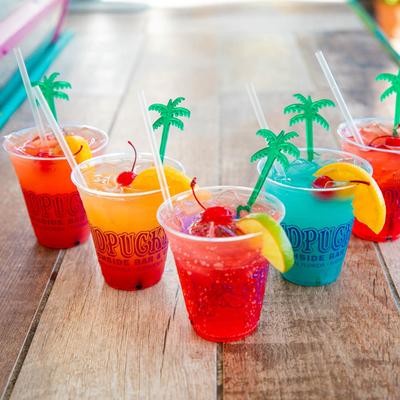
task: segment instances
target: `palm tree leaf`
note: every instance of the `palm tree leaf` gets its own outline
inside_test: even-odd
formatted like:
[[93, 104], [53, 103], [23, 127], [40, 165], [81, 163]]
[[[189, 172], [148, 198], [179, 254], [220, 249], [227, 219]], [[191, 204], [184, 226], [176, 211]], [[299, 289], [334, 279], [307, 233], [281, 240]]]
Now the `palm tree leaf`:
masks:
[[314, 121], [322, 126], [324, 129], [329, 130], [329, 124], [327, 120], [320, 115], [319, 114], [315, 114], [313, 118], [313, 122]]
[[336, 106], [334, 102], [332, 100], [328, 99], [322, 99], [315, 101], [312, 106], [313, 109], [318, 112], [321, 109], [325, 107], [334, 107]]
[[276, 156], [276, 161], [280, 163], [283, 167], [285, 169], [287, 169], [288, 168], [290, 164], [287, 158], [284, 154], [280, 153], [277, 153]]
[[396, 75], [389, 73], [382, 73], [377, 76], [376, 76], [375, 80], [380, 81], [385, 80], [383, 81], [387, 81], [393, 84], [398, 80], [398, 77]]
[[156, 103], [151, 105], [148, 108], [149, 111], [156, 111], [160, 113], [162, 115], [167, 111], [167, 107], [165, 105]]
[[70, 83], [65, 81], [56, 81], [58, 82], [54, 82], [53, 87], [55, 89], [71, 89], [72, 87]]
[[153, 129], [155, 130], [164, 125], [164, 117], [161, 117], [157, 119], [153, 124]]
[[176, 98], [176, 99], [172, 101], [172, 106], [175, 107], [183, 101], [186, 99], [183, 97], [180, 97]]
[[285, 143], [281, 145], [280, 148], [284, 153], [288, 154], [297, 159], [300, 155], [300, 150], [292, 143]]
[[171, 117], [169, 120], [170, 124], [176, 127], [181, 130], [185, 129], [184, 128], [184, 123], [180, 120], [176, 118]]
[[69, 100], [69, 96], [65, 93], [60, 91], [55, 91], [54, 93], [54, 97], [60, 99], [69, 101], [67, 100]]
[[383, 101], [387, 98], [394, 93], [396, 93], [396, 88], [392, 85], [381, 94], [380, 99], [382, 101]]
[[190, 110], [187, 109], [182, 107], [176, 107], [178, 108], [174, 108], [171, 113], [174, 116], [181, 116], [185, 117], [190, 118], [191, 113]]
[[284, 140], [287, 141], [299, 136], [299, 134], [298, 133], [294, 131], [289, 131], [291, 132], [287, 132], [284, 136]]
[[270, 143], [274, 143], [277, 139], [277, 138], [276, 134], [272, 131], [268, 129], [261, 129], [256, 132], [257, 137], [258, 136], [260, 136], [267, 140]]
[[61, 74], [57, 72], [53, 72], [48, 78], [45, 76], [44, 75], [44, 80], [49, 80], [50, 82], [54, 82], [54, 80]]
[[289, 105], [284, 108], [284, 114], [299, 112], [304, 112], [304, 105], [299, 103], [297, 103]]
[[292, 126], [298, 123], [302, 122], [306, 120], [306, 115], [304, 114], [299, 114], [292, 117], [291, 118], [289, 122], [289, 126]]
[[299, 93], [295, 93], [297, 94], [292, 95], [296, 98], [302, 103], [305, 104], [309, 102], [305, 96]]
[[258, 151], [251, 156], [250, 161], [253, 162], [254, 162], [261, 159], [269, 156], [271, 152], [271, 148], [270, 150], [269, 146]]

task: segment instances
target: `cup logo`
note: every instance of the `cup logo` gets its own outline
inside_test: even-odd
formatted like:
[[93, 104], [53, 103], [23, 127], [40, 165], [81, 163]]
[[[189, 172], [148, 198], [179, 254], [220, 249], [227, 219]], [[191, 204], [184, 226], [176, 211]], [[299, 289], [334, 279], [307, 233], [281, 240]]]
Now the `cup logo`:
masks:
[[39, 224], [51, 226], [75, 225], [84, 226], [87, 224], [87, 220], [83, 205], [78, 192], [77, 191], [69, 193], [51, 194], [42, 193], [38, 194], [32, 191], [22, 190], [30, 217], [35, 224]]
[[100, 261], [113, 262], [112, 259], [118, 259], [117, 264], [129, 265], [131, 259], [134, 259], [134, 265], [151, 263], [156, 261], [160, 261], [162, 257], [166, 255], [168, 244], [167, 238], [165, 232], [160, 226], [148, 231], [118, 233], [111, 231], [104, 231], [95, 226], [90, 226], [94, 243]]
[[282, 225], [291, 242], [295, 255], [296, 264], [300, 264], [306, 267], [326, 267], [330, 263], [337, 262], [341, 263], [345, 255], [352, 230], [353, 220], [346, 223], [331, 227], [326, 227], [319, 229], [309, 227], [305, 228], [294, 225], [282, 223]]

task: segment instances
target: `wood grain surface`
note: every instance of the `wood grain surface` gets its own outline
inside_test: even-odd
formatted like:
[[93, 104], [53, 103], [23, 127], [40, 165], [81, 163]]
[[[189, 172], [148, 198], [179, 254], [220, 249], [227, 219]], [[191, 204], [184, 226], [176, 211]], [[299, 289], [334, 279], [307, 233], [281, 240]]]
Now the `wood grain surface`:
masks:
[[[112, 290], [103, 281], [91, 242], [60, 255], [38, 247], [21, 212], [23, 207], [11, 169], [4, 154], [0, 158], [2, 170], [8, 171], [0, 180], [12, 189], [0, 202], [0, 210], [11, 209], [2, 238], [0, 276], [9, 279], [8, 292], [0, 285], [1, 326], [0, 344], [14, 349], [0, 370], [6, 382], [26, 334], [31, 332], [31, 338], [17, 366], [5, 396], [15, 399], [103, 398], [150, 399], [395, 399], [400, 398], [400, 323], [398, 303], [400, 287], [399, 244], [376, 245], [352, 237], [341, 278], [328, 287], [302, 288], [283, 281], [278, 272], [270, 271], [259, 330], [244, 341], [223, 345], [206, 342], [195, 335], [188, 320], [173, 260], [169, 255], [163, 280], [156, 286], [140, 292], [128, 293]], [[291, 102], [293, 93], [302, 92], [318, 97], [332, 97], [312, 53], [320, 48], [324, 50], [352, 111], [355, 116], [389, 114], [394, 102], [379, 103], [378, 94], [381, 88], [374, 83], [374, 76], [383, 70], [395, 71], [395, 67], [380, 46], [345, 5], [319, 5], [275, 2], [187, 9], [154, 10], [141, 14], [77, 14], [68, 16], [67, 25], [77, 32], [74, 42], [57, 61], [56, 67], [76, 86], [76, 97], [59, 109], [65, 120], [81, 120], [109, 131], [111, 135], [110, 151], [124, 151], [129, 138], [143, 151], [149, 151], [136, 93], [143, 88], [149, 103], [166, 100], [173, 96], [185, 96], [192, 114], [184, 133], [173, 131], [169, 140], [167, 154], [182, 161], [189, 176], [197, 176], [201, 184], [237, 184], [250, 186], [257, 180], [257, 171], [248, 158], [264, 144], [255, 134], [258, 127], [245, 91], [245, 83], [254, 82], [272, 130], [287, 128], [287, 119], [282, 113], [283, 107]], [[335, 136], [319, 129], [314, 143], [319, 146], [337, 147]], [[24, 106], [4, 130], [27, 122], [30, 116]], [[326, 111], [333, 133], [341, 118], [338, 110]], [[25, 247], [15, 247], [16, 233], [25, 228]], [[36, 312], [37, 330], [28, 329]], [[21, 310], [21, 321], [13, 319], [16, 309]], [[23, 300], [26, 293], [37, 293], [31, 298]], [[10, 298], [15, 298], [15, 307], [10, 309]], [[40, 273], [31, 272], [41, 264]], [[17, 335], [8, 330], [10, 322]], [[54, 281], [48, 279], [55, 268]], [[26, 275], [25, 280], [19, 281], [19, 274]]]

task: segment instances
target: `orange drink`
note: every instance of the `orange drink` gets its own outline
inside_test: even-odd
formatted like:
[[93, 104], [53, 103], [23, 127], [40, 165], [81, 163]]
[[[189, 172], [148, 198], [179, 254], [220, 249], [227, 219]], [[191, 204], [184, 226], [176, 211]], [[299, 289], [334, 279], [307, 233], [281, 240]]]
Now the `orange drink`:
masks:
[[[132, 162], [132, 156], [128, 154], [109, 154], [87, 160], [78, 166], [86, 181], [87, 186], [81, 183], [75, 169], [72, 174], [72, 180], [77, 186], [84, 205], [89, 222], [93, 239], [102, 273], [107, 284], [115, 289], [126, 290], [137, 290], [154, 285], [160, 280], [163, 273], [167, 252], [168, 242], [164, 231], [157, 222], [156, 215], [157, 209], [163, 201], [151, 155], [145, 154], [138, 154], [135, 170], [136, 179], [128, 186], [122, 186], [116, 180], [123, 170], [130, 169]], [[166, 173], [171, 195], [189, 189], [189, 180], [182, 174], [183, 168], [179, 162], [166, 158]]]

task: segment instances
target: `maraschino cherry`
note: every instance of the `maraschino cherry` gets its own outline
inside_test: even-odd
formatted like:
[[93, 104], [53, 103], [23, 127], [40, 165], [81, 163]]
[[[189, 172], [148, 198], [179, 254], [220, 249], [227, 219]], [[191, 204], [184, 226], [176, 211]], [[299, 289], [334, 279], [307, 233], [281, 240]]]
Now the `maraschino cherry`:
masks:
[[[321, 176], [317, 177], [312, 183], [312, 187], [316, 189], [325, 189], [331, 187], [333, 187], [334, 182], [335, 181], [328, 176], [324, 175]], [[328, 199], [332, 197], [333, 197], [334, 193], [333, 191], [319, 191], [314, 194], [323, 199]]]
[[199, 222], [202, 223], [213, 223], [216, 225], [228, 225], [232, 224], [233, 220], [233, 215], [231, 211], [227, 208], [222, 206], [214, 206], [206, 208], [199, 200], [196, 195], [194, 188], [197, 182], [196, 176], [192, 181], [190, 185], [194, 196], [197, 202], [204, 211], [201, 214]]
[[129, 142], [128, 140], [128, 144], [133, 148], [135, 156], [134, 161], [132, 167], [130, 171], [125, 171], [120, 173], [117, 178], [117, 183], [121, 185], [122, 186], [128, 186], [133, 182], [137, 175], [134, 171], [137, 159], [137, 152], [135, 147], [130, 140]]
[[[378, 148], [383, 149], [387, 148], [390, 149], [394, 147], [400, 147], [400, 137], [396, 136], [382, 135], [376, 137], [370, 141], [369, 146]], [[397, 132], [396, 128], [394, 131]], [[380, 141], [377, 143], [378, 139]]]

